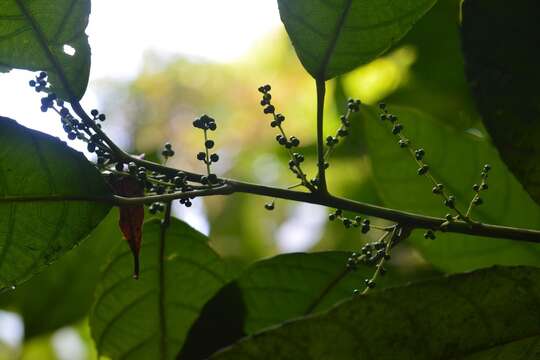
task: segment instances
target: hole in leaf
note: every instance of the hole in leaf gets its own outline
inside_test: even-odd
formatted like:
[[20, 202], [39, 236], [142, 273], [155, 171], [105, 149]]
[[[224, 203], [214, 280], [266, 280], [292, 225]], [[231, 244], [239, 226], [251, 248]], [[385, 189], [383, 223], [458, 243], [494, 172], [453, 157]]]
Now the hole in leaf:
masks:
[[75, 55], [76, 51], [73, 47], [67, 44], [65, 44], [64, 43], [63, 48], [64, 53], [70, 56], [71, 56]]

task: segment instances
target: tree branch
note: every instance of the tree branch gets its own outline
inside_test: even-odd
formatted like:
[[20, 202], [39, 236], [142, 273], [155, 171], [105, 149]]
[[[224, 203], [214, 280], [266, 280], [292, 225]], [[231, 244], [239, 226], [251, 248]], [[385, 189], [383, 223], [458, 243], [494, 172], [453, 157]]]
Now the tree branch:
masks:
[[[303, 192], [227, 179], [220, 179], [222, 185], [205, 189], [178, 193], [129, 198], [120, 196], [106, 197], [66, 196], [57, 195], [41, 196], [22, 196], [0, 197], [0, 203], [13, 202], [49, 202], [72, 201], [92, 201], [109, 203], [120, 205], [146, 204], [156, 202], [166, 202], [186, 198], [220, 195], [229, 195], [235, 193], [246, 193], [295, 201], [320, 205], [384, 219], [398, 223], [405, 227], [416, 229], [426, 229], [439, 230], [441, 225], [448, 220], [384, 207], [338, 197], [328, 194]], [[479, 236], [522, 241], [536, 243], [540, 243], [540, 230], [527, 229], [487, 224], [475, 222], [471, 224], [461, 221], [456, 221], [448, 224], [445, 231], [451, 233], [458, 233]], [[166, 168], [175, 172], [179, 171], [171, 168]]]
[[[331, 195], [327, 190], [325, 174], [323, 120], [325, 87], [325, 82], [319, 79], [316, 83], [317, 89], [317, 142], [319, 191], [312, 193], [297, 191], [250, 183], [229, 179], [220, 179], [221, 185], [204, 189], [177, 193], [130, 198], [116, 196], [106, 199], [93, 199], [81, 197], [67, 198], [40, 197], [0, 198], [0, 202], [15, 201], [67, 201], [71, 200], [86, 201], [102, 201], [112, 203], [116, 205], [129, 204], [144, 204], [159, 201], [168, 202], [174, 200], [201, 196], [224, 195], [235, 193], [246, 193], [320, 205], [349, 211], [383, 219], [398, 223], [402, 226], [414, 229], [422, 229], [441, 230], [441, 226], [447, 219], [428, 216], [374, 205], [338, 197]], [[540, 243], [540, 230], [527, 229], [487, 224], [476, 222], [452, 221], [443, 230], [447, 232], [522, 241], [536, 243]], [[133, 162], [150, 170], [159, 172], [172, 177], [176, 176], [179, 172], [183, 173], [188, 181], [200, 183], [203, 175], [176, 169], [134, 157], [126, 153], [115, 144], [92, 120], [85, 112], [78, 102], [74, 101], [71, 105], [74, 112], [94, 130], [109, 147], [117, 159], [126, 162]]]

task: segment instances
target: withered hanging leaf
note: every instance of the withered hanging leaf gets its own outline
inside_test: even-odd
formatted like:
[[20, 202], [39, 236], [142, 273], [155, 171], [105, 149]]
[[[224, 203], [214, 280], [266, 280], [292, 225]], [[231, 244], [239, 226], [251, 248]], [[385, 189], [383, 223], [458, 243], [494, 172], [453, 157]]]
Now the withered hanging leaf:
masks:
[[[119, 208], [120, 213], [119, 226], [130, 247], [133, 257], [134, 265], [133, 276], [134, 280], [139, 278], [139, 257], [142, 238], [142, 226], [144, 219], [144, 206], [139, 204], [137, 205], [121, 205]], [[118, 195], [128, 197], [135, 197], [143, 195], [143, 190], [138, 181], [131, 177], [120, 177], [111, 181], [114, 190]]]

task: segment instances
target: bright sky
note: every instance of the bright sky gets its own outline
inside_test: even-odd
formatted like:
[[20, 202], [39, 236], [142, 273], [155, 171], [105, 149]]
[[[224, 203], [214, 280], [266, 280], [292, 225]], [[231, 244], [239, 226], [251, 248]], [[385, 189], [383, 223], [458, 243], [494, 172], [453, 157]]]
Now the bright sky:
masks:
[[[141, 68], [145, 52], [153, 50], [163, 55], [183, 55], [195, 59], [202, 59], [223, 62], [233, 61], [241, 57], [261, 38], [281, 25], [276, 0], [231, 0], [227, 1], [213, 0], [93, 0], [90, 21], [87, 31], [92, 51], [92, 62], [89, 87], [82, 103], [89, 108], [97, 107], [97, 97], [93, 87], [93, 81], [104, 78], [131, 79], [135, 77]], [[13, 118], [29, 127], [65, 138], [59, 122], [53, 114], [42, 114], [39, 109], [39, 97], [27, 84], [33, 76], [30, 72], [16, 70], [6, 74], [0, 74], [0, 115]]]

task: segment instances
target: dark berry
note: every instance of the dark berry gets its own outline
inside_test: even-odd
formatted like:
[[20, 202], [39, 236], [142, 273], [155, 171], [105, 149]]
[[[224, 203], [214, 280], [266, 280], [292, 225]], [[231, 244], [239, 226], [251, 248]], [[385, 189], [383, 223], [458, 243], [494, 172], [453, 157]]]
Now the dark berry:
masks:
[[213, 184], [217, 183], [218, 180], [217, 175], [212, 173], [213, 174], [209, 174], [207, 178], [208, 178], [208, 182], [211, 184]]
[[365, 283], [367, 287], [371, 289], [375, 287], [375, 285], [376, 285], [374, 281], [370, 279], [365, 279]]
[[483, 203], [483, 199], [479, 197], [477, 197], [473, 200], [473, 204], [476, 206], [482, 205]]
[[396, 135], [398, 134], [402, 131], [403, 127], [401, 124], [395, 124], [392, 129], [392, 134]]
[[289, 138], [291, 145], [294, 147], [298, 147], [300, 143], [299, 139], [297, 139], [297, 138], [293, 136]]
[[205, 143], [205, 147], [208, 149], [212, 149], [214, 146], [214, 141], [212, 140], [206, 140]]
[[218, 154], [211, 154], [210, 156], [210, 160], [215, 163], [216, 162], [218, 162], [219, 158]]
[[419, 167], [417, 171], [418, 175], [425, 175], [429, 170], [429, 166], [426, 164], [422, 165], [420, 168]]
[[197, 159], [202, 161], [203, 160], [207, 159], [206, 158], [206, 153], [204, 152], [199, 152], [197, 155]]
[[274, 210], [275, 206], [274, 202], [272, 201], [270, 202], [265, 204], [265, 209], [270, 211]]

